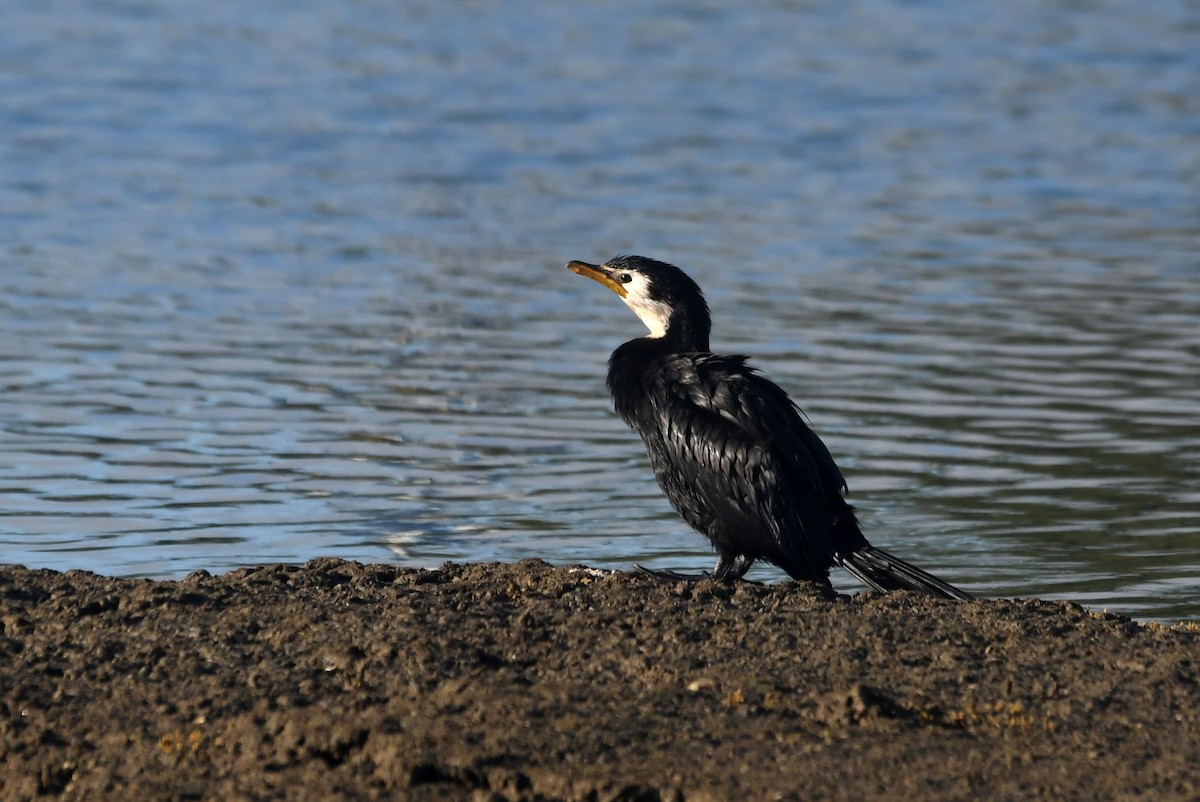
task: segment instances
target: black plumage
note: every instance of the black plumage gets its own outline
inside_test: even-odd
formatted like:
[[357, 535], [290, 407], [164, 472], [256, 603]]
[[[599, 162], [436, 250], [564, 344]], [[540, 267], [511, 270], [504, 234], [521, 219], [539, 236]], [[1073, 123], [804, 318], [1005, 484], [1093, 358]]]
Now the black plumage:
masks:
[[757, 559], [774, 563], [795, 579], [828, 581], [829, 568], [838, 564], [876, 590], [915, 589], [950, 598], [968, 599], [970, 595], [869, 544], [861, 532], [852, 508], [843, 497], [847, 483], [826, 447], [805, 421], [785, 391], [747, 365], [745, 356], [718, 356], [709, 351], [710, 314], [700, 288], [682, 270], [670, 264], [636, 256], [619, 256], [599, 266], [573, 260], [566, 267], [614, 290], [650, 328], [650, 335], [623, 343], [610, 357], [607, 383], [619, 416], [642, 437], [656, 478], [674, 508], [689, 525], [708, 537], [719, 556], [713, 576], [730, 582], [741, 577]]

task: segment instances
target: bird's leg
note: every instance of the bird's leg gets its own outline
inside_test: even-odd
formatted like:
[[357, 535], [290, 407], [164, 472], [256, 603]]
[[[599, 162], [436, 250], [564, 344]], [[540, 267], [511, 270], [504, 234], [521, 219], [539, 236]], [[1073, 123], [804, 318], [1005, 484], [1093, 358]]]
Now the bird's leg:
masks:
[[754, 558], [741, 555], [731, 556], [725, 553], [721, 553], [713, 572], [713, 577], [722, 582], [731, 583], [742, 578], [754, 562]]
[[657, 579], [671, 581], [699, 581], [711, 578], [707, 571], [699, 574], [684, 574], [666, 569], [654, 570], [646, 568], [638, 563], [633, 566], [637, 572], [641, 574], [653, 577]]

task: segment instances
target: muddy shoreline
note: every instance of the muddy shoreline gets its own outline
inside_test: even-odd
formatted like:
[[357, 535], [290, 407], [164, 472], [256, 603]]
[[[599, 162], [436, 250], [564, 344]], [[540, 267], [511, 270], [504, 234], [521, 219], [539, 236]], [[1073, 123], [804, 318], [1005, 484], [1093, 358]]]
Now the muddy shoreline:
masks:
[[0, 795], [1, 799], [413, 799], [552, 800], [1194, 799], [1200, 796], [1200, 631], [1141, 624], [1115, 614], [1096, 615], [1070, 603], [1008, 600], [955, 603], [906, 594], [827, 597], [811, 586], [665, 582], [638, 575], [549, 566], [543, 563], [456, 565], [425, 571], [321, 559], [302, 566], [268, 566], [166, 582], [0, 567]]

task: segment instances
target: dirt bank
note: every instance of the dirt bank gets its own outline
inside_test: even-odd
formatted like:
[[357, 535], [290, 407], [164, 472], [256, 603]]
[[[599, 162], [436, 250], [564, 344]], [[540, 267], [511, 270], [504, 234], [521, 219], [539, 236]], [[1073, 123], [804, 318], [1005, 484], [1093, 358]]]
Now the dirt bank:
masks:
[[530, 562], [446, 567], [431, 571], [320, 560], [301, 566], [272, 566], [163, 582], [0, 568], [0, 799], [493, 799], [552, 800], [1195, 799], [1200, 797], [1200, 632], [1090, 614], [1074, 604], [1031, 601], [943, 602], [907, 594], [826, 598], [807, 585], [680, 583]]

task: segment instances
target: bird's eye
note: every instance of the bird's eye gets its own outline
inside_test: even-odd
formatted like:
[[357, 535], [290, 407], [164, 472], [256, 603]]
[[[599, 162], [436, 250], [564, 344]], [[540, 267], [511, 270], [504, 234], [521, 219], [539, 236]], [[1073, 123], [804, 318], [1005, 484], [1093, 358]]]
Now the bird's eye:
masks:
[[618, 275], [618, 280], [622, 283], [629, 283], [632, 279], [631, 274], [627, 273], [622, 273]]

